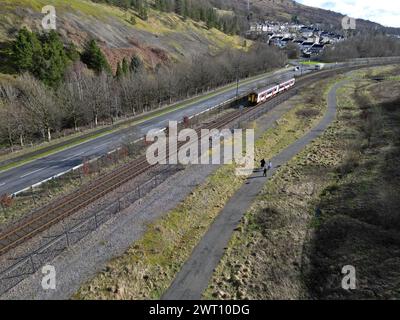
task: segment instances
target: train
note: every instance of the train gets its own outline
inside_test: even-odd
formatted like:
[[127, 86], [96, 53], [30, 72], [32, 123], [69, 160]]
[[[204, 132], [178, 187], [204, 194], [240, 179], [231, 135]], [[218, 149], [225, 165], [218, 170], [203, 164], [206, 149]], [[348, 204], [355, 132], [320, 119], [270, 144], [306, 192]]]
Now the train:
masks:
[[279, 84], [277, 84], [273, 86], [269, 86], [265, 88], [254, 91], [249, 94], [248, 99], [249, 103], [252, 105], [256, 105], [262, 103], [284, 91], [288, 90], [295, 85], [296, 81], [294, 77], [291, 79], [286, 81]]

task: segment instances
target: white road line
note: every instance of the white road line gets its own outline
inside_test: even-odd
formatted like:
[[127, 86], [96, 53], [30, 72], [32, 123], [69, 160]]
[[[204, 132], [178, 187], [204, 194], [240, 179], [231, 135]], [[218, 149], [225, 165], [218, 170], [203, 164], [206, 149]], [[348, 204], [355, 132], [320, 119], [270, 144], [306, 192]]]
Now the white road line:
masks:
[[102, 148], [104, 146], [108, 145], [108, 143], [105, 143], [103, 144], [92, 149], [92, 150], [96, 150]]
[[47, 168], [42, 168], [37, 170], [36, 170], [22, 176], [19, 177], [22, 178], [23, 178], [38, 172], [43, 170]]
[[1, 183], [0, 186], [0, 187], [5, 185], [7, 183], [3, 182], [5, 183]]
[[80, 152], [80, 153], [74, 155], [68, 158], [61, 160], [64, 162], [70, 160], [83, 154], [84, 154], [84, 152]]

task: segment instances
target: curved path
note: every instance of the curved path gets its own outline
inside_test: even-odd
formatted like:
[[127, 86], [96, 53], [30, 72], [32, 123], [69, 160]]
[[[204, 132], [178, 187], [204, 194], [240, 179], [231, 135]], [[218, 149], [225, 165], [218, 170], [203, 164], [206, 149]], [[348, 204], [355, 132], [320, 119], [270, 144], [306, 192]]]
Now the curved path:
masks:
[[[262, 178], [262, 173], [256, 172], [248, 178], [248, 180], [235, 194], [228, 202], [222, 211], [215, 220], [205, 235], [192, 253], [191, 257], [188, 259], [163, 297], [164, 300], [199, 300], [207, 287], [214, 271], [223, 256], [225, 249], [228, 245], [234, 231], [238, 226], [242, 218], [265, 185], [265, 179]], [[336, 119], [337, 101], [337, 90], [347, 83], [346, 79], [336, 84], [330, 91], [328, 95], [328, 107], [325, 115], [318, 125], [314, 127], [311, 131], [288, 147], [271, 160], [275, 167], [269, 173], [269, 178], [276, 172], [277, 168], [285, 164], [304, 149], [304, 147], [320, 136], [330, 125]]]

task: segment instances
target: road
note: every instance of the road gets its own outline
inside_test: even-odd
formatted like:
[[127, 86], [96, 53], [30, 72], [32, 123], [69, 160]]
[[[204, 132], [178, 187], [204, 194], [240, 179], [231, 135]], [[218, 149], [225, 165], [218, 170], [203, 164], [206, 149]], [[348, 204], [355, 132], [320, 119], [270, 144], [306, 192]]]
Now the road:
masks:
[[[212, 276], [213, 272], [218, 265], [231, 238], [234, 231], [238, 226], [242, 218], [265, 185], [266, 180], [262, 176], [262, 172], [255, 172], [243, 185], [228, 202], [222, 211], [218, 216], [193, 252], [176, 277], [172, 284], [163, 297], [164, 300], [200, 300], [203, 293], [206, 289]], [[303, 150], [305, 146], [309, 144], [324, 132], [335, 119], [336, 115], [337, 103], [336, 93], [338, 89], [347, 82], [343, 81], [335, 85], [328, 94], [328, 108], [323, 120], [307, 134], [299, 139], [276, 156], [272, 160], [274, 167], [268, 174], [268, 179], [272, 176], [278, 168], [286, 163]]]
[[[118, 148], [122, 143], [128, 139], [134, 141], [141, 138], [148, 133], [149, 130], [163, 128], [167, 126], [169, 121], [180, 121], [186, 116], [190, 116], [201, 112], [224, 102], [236, 96], [236, 88], [200, 101], [189, 104], [184, 108], [153, 118], [137, 125], [108, 134], [44, 157], [14, 168], [0, 172], [0, 194], [13, 194], [52, 177], [67, 171], [81, 164], [85, 159], [98, 157]], [[286, 69], [247, 84], [241, 85], [239, 89], [239, 94], [243, 94], [258, 86], [271, 83], [295, 76], [299, 76], [301, 72], [295, 72], [291, 69]], [[311, 72], [311, 69], [305, 72]]]

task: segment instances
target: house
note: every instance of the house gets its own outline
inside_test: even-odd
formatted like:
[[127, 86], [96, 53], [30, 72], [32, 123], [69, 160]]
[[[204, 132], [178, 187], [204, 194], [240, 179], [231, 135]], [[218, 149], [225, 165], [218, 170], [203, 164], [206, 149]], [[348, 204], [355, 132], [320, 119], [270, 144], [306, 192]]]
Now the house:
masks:
[[269, 43], [271, 45], [273, 45], [281, 47], [282, 45], [281, 40], [285, 37], [281, 36], [275, 35], [271, 37], [270, 36]]
[[301, 44], [306, 40], [304, 39], [297, 39], [292, 42], [298, 45], [301, 46]]
[[310, 49], [314, 44], [314, 42], [310, 41], [305, 41], [303, 42], [302, 42], [300, 46], [301, 50], [305, 52], [309, 50], [307, 49]]
[[288, 43], [293, 42], [294, 39], [290, 37], [284, 37], [280, 42], [282, 47], [286, 47]]
[[324, 49], [325, 45], [323, 44], [319, 44], [315, 43], [306, 51], [311, 55], [317, 55], [321, 53]]

